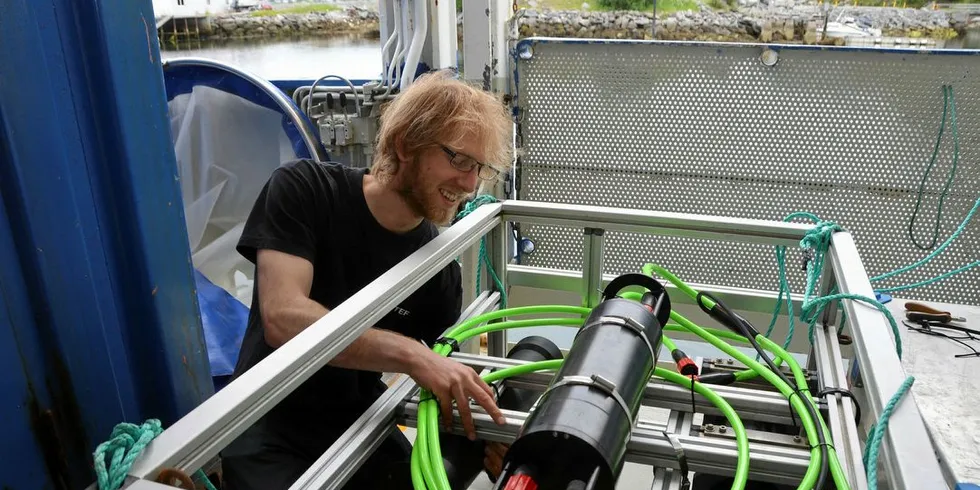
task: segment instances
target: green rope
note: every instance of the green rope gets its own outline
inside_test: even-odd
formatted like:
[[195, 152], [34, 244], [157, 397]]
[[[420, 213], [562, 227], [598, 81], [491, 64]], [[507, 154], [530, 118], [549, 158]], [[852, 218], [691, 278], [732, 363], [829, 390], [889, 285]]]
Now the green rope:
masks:
[[[929, 163], [920, 183], [916, 203], [908, 227], [908, 235], [913, 244], [921, 250], [929, 250], [936, 246], [938, 239], [945, 199], [955, 177], [958, 161], [959, 145], [953, 89], [951, 85], [943, 85], [943, 93], [944, 99], [942, 119], [940, 125], [935, 146]], [[947, 119], [948, 112], [952, 130], [954, 149], [952, 165], [943, 190], [940, 195], [932, 238], [928, 245], [919, 244], [914, 237], [913, 229], [921, 203], [926, 181], [936, 162]]]
[[903, 383], [885, 406], [878, 421], [873, 427], [869, 435], [869, 439], [866, 444], [863, 456], [863, 462], [865, 466], [869, 490], [877, 490], [877, 466], [878, 456], [883, 438], [888, 425], [889, 419], [896, 406], [904, 397], [914, 382], [914, 377], [909, 376]]
[[[110, 435], [110, 439], [98, 445], [93, 454], [98, 490], [118, 490], [124, 482], [134, 462], [153, 439], [163, 431], [160, 420], [156, 419], [149, 419], [141, 425], [126, 423], [117, 424]], [[194, 475], [202, 481], [208, 490], [217, 490], [200, 468]], [[107, 454], [111, 459], [107, 464], [106, 460]]]
[[[502, 282], [499, 278], [486, 251], [486, 237], [483, 237], [480, 242], [479, 257], [476, 266], [476, 282], [475, 293], [479, 295], [481, 288], [482, 265], [485, 263], [488, 271], [496, 286], [501, 295], [501, 308], [507, 308], [507, 295]], [[467, 216], [483, 205], [499, 202], [493, 195], [482, 194], [477, 196], [471, 201], [466, 203], [463, 208], [456, 216], [457, 221]]]
[[[161, 422], [156, 419], [149, 419], [141, 425], [126, 423], [117, 424], [113, 430], [109, 440], [98, 445], [93, 455], [98, 486], [99, 490], [116, 490], [121, 487], [134, 461], [151, 441], [162, 432]], [[111, 457], [110, 462], [106, 462], [107, 455]]]
[[877, 291], [884, 292], [893, 292], [907, 290], [931, 284], [941, 281], [952, 276], [966, 271], [976, 267], [980, 266], [980, 260], [978, 260], [942, 274], [941, 275], [914, 283], [905, 285], [877, 289]]

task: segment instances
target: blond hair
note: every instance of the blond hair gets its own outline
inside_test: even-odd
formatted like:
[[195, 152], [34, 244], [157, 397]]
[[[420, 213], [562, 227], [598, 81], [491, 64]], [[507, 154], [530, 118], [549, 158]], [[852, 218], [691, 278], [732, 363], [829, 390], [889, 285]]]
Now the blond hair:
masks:
[[449, 69], [422, 75], [384, 108], [380, 118], [378, 138], [371, 173], [382, 183], [388, 183], [399, 168], [399, 160], [396, 148], [396, 140], [401, 139], [404, 151], [411, 159], [426, 149], [439, 144], [458, 149], [465, 138], [474, 137], [482, 144], [483, 162], [505, 173], [512, 163], [512, 123], [506, 107], [491, 94], [455, 78]]

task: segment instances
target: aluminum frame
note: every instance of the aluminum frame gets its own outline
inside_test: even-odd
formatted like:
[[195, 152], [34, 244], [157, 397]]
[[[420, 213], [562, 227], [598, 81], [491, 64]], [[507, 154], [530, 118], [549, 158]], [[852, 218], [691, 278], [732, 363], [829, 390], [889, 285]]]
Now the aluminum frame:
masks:
[[[407, 297], [444, 266], [488, 234], [494, 268], [504, 282], [509, 278], [505, 252], [506, 227], [510, 221], [560, 224], [577, 228], [624, 229], [653, 234], [676, 234], [711, 240], [737, 240], [771, 244], [798, 243], [808, 228], [797, 224], [717, 217], [568, 205], [506, 201], [481, 207], [306, 329], [295, 342], [290, 342], [158, 436], [133, 465], [130, 475], [135, 479], [153, 479], [162, 468], [170, 467], [190, 473], [199, 467], [356, 338], [398, 302]], [[866, 408], [866, 417], [876, 417], [905, 378], [884, 319], [876, 310], [853, 301], [843, 301], [854, 335], [854, 349], [871, 406]], [[922, 417], [910, 396], [896, 407], [890, 424], [903, 430], [890, 430], [886, 436], [884, 476], [899, 488], [945, 488], [945, 483]], [[405, 383], [390, 392], [360, 419], [371, 432], [353, 428], [309, 471], [300, 488], [325, 488], [311, 483], [334, 480], [341, 471], [349, 473], [360, 458], [349, 459], [352, 448], [370, 447], [380, 436], [378, 431], [389, 419], [394, 402], [412, 390]], [[791, 484], [804, 473], [810, 457], [807, 450], [757, 442], [752, 444], [752, 477]], [[842, 292], [871, 295], [871, 287], [850, 233], [836, 232], [827, 255], [833, 277]], [[690, 471], [723, 474], [730, 472], [736, 459], [734, 440], [703, 438], [685, 433], [676, 436], [688, 454]], [[665, 468], [678, 468], [675, 452], [658, 427], [639, 424], [628, 447], [628, 460]], [[763, 420], [772, 409], [785, 413], [785, 401], [759, 390], [730, 387], [714, 387], [748, 420], [755, 416]], [[489, 440], [512, 441], [526, 413], [506, 411], [507, 425], [498, 426], [478, 407], [472, 407], [478, 434]], [[835, 335], [816, 341], [820, 357], [816, 362], [825, 384], [842, 383], [845, 376]], [[844, 438], [849, 461], [855, 461], [858, 437], [848, 402], [826, 398], [841, 413], [831, 434]], [[682, 411], [690, 406], [690, 395], [655, 382], [648, 389], [648, 403]], [[457, 353], [456, 358], [475, 365], [500, 366], [515, 362], [499, 358], [480, 358]], [[398, 420], [411, 423], [416, 403], [411, 399], [401, 401]], [[517, 379], [529, 386], [546, 386], [542, 375], [529, 375]], [[847, 476], [860, 482], [864, 467], [851, 465]], [[748, 295], [748, 302], [760, 302], [759, 295]], [[710, 413], [702, 400], [696, 410]], [[353, 464], [338, 464], [340, 455]], [[737, 291], [729, 292], [736, 301], [742, 295]], [[454, 430], [463, 431], [458, 422]]]

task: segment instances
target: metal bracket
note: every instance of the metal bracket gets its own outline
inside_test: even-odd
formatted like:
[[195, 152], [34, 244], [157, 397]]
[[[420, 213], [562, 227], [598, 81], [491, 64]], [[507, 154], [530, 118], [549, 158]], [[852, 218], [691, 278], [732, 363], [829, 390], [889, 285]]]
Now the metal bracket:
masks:
[[592, 327], [607, 324], [613, 324], [631, 331], [638, 335], [648, 347], [651, 357], [651, 361], [655, 364], [657, 358], [655, 349], [646, 334], [643, 326], [639, 324], [633, 319], [614, 316], [602, 316], [596, 321], [585, 325], [580, 329], [579, 334]]
[[[553, 390], [562, 386], [579, 385], [594, 387], [605, 392], [615, 400], [623, 410], [632, 427], [636, 421], [628, 405], [619, 393], [615, 384], [609, 380], [597, 374], [593, 374], [590, 376], [584, 376], [576, 375], [566, 376], [548, 388], [545, 392], [539, 399], [539, 402], [546, 395]], [[534, 409], [538, 408], [536, 403]]]

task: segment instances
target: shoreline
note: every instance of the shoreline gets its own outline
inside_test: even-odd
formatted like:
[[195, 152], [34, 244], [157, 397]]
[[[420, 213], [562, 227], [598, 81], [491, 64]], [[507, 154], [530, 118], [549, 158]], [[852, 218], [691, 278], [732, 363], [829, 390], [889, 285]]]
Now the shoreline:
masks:
[[[742, 6], [728, 10], [715, 10], [705, 7], [653, 17], [652, 13], [633, 11], [521, 10], [515, 17], [520, 37], [542, 36], [546, 37], [702, 41], [820, 44], [842, 44], [841, 40], [822, 40], [825, 18], [834, 19], [841, 13], [841, 8], [832, 8], [825, 14], [819, 6], [807, 0], [772, 0], [764, 4], [756, 0], [741, 0]], [[243, 40], [264, 38], [361, 36], [380, 37], [378, 14], [375, 10], [353, 6], [329, 12], [251, 16], [247, 12], [200, 19], [185, 32], [168, 30], [169, 24], [158, 31], [161, 43], [178, 44], [192, 36], [194, 40]], [[973, 19], [962, 13], [937, 10], [876, 7], [847, 7], [845, 14], [881, 29], [881, 37], [943, 42], [964, 36], [968, 32], [980, 29], [980, 18]]]

